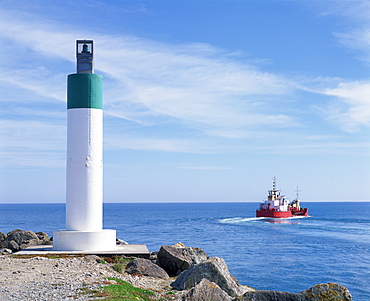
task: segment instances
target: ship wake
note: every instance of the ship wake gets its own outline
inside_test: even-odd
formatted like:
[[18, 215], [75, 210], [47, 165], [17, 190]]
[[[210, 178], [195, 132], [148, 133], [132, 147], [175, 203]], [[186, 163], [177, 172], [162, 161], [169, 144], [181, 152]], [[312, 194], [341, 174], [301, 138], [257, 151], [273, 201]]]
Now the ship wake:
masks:
[[244, 224], [256, 222], [274, 223], [289, 224], [295, 224], [297, 223], [292, 220], [297, 220], [309, 217], [310, 216], [292, 216], [294, 217], [283, 218], [279, 218], [259, 217], [236, 217], [219, 219], [220, 224], [221, 223], [228, 224]]

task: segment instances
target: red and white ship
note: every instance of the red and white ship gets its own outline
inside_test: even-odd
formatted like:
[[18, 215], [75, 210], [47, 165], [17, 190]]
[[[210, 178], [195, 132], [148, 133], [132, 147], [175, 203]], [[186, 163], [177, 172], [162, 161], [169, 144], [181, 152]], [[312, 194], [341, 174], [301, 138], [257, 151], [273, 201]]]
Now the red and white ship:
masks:
[[299, 198], [298, 192], [297, 188], [297, 194], [296, 199], [290, 202], [285, 195], [280, 195], [280, 190], [276, 190], [276, 177], [274, 177], [273, 184], [273, 189], [269, 191], [268, 196], [266, 200], [260, 204], [260, 209], [256, 209], [256, 217], [282, 218], [287, 218], [297, 216], [308, 216], [308, 208], [301, 208]]

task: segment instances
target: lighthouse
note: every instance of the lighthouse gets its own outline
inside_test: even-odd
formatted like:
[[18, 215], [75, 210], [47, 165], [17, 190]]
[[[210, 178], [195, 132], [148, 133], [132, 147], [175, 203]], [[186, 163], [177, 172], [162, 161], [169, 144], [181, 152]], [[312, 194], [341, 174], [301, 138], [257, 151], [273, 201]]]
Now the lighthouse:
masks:
[[66, 230], [53, 231], [53, 249], [58, 250], [81, 251], [111, 251], [116, 249], [116, 230], [103, 229], [103, 96], [103, 76], [94, 73], [94, 49], [92, 40], [76, 40], [77, 73], [68, 75], [67, 94], [67, 151], [66, 174]]

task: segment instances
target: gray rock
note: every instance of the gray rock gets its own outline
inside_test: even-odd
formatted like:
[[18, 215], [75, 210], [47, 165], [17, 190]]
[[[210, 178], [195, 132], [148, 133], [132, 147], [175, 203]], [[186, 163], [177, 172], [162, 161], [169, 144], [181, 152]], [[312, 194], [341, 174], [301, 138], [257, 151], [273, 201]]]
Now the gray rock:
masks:
[[0, 232], [0, 248], [4, 248], [6, 243], [4, 242], [7, 237], [8, 236], [4, 233]]
[[316, 285], [309, 289], [302, 292], [300, 293], [303, 295], [308, 299], [306, 300], [315, 301], [321, 301], [325, 300], [336, 301], [351, 301], [352, 297], [348, 289], [343, 286], [336, 283], [330, 283], [326, 284], [320, 284]]
[[140, 258], [136, 258], [128, 263], [126, 267], [126, 272], [132, 274], [139, 274], [147, 276], [156, 277], [154, 278], [168, 279], [169, 277], [165, 270], [160, 267], [149, 260], [148, 259]]
[[38, 239], [30, 239], [25, 241], [19, 246], [20, 250], [24, 249], [30, 246], [36, 246], [42, 244], [40, 240]]
[[7, 243], [7, 248], [11, 249], [14, 252], [18, 252], [20, 250], [20, 246], [18, 244], [15, 240], [12, 240]]
[[287, 301], [301, 301], [305, 300], [306, 301], [306, 299], [301, 299], [304, 297], [300, 294], [290, 293], [277, 291], [263, 290], [260, 291], [250, 292], [245, 293], [242, 297], [239, 297], [232, 300], [235, 301]]
[[171, 285], [173, 288], [180, 290], [190, 289], [200, 283], [204, 278], [210, 281], [215, 283], [224, 291], [230, 296], [235, 297], [239, 296], [252, 289], [248, 287], [239, 285], [235, 279], [230, 274], [228, 270], [227, 266], [225, 262], [222, 258], [217, 257], [213, 257], [213, 258], [198, 264], [192, 266], [188, 269], [182, 272], [178, 277]]
[[[41, 241], [35, 233], [31, 231], [25, 231], [18, 229], [17, 229], [8, 233], [6, 238], [3, 240], [2, 247], [11, 249], [14, 252], [16, 252], [23, 249], [28, 247], [29, 246], [37, 245], [41, 245], [43, 241]], [[46, 232], [45, 235], [47, 236]]]
[[5, 248], [1, 248], [0, 251], [0, 255], [7, 255], [12, 253], [12, 250], [10, 249]]
[[219, 301], [230, 301], [233, 299], [227, 293], [220, 288], [217, 284], [206, 279], [202, 279], [202, 281], [194, 287], [183, 294], [182, 297], [181, 301], [202, 301], [206, 300]]
[[18, 229], [8, 232], [6, 240], [10, 241], [13, 240], [17, 242], [20, 245], [26, 242], [27, 241], [34, 239], [38, 240], [38, 238], [36, 234], [32, 231], [25, 231]]
[[37, 232], [35, 233], [38, 238], [41, 242], [42, 245], [52, 245], [52, 242], [48, 234], [44, 232]]
[[4, 240], [7, 236], [5, 233], [1, 232], [0, 233], [0, 241]]
[[129, 243], [120, 239], [116, 238], [116, 245], [129, 245]]
[[84, 260], [88, 262], [97, 263], [101, 262], [102, 259], [99, 256], [95, 255], [88, 255], [84, 257]]
[[170, 276], [174, 276], [179, 275], [183, 271], [189, 268], [191, 265], [200, 263], [209, 259], [209, 257], [203, 250], [199, 248], [187, 247], [183, 247], [181, 245], [177, 246], [162, 246], [159, 251], [157, 256], [158, 258], [158, 265], [164, 269]]
[[307, 290], [303, 291], [299, 293], [291, 293], [265, 290], [245, 293], [242, 297], [236, 298], [232, 300], [234, 301], [296, 301], [351, 301], [352, 297], [349, 291], [344, 287], [338, 284], [334, 283], [330, 283], [328, 284], [319, 284]]

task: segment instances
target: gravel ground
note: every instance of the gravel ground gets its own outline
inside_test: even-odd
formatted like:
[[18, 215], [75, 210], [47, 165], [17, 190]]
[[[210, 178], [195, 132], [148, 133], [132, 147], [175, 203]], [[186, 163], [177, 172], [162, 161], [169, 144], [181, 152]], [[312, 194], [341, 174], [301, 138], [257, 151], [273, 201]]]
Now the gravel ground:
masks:
[[91, 295], [82, 294], [85, 289], [95, 289], [111, 283], [108, 282], [106, 278], [111, 277], [119, 278], [130, 283], [135, 286], [140, 288], [152, 290], [160, 293], [170, 284], [172, 280], [163, 280], [155, 278], [139, 276], [135, 276], [125, 273], [121, 274], [113, 270], [109, 264], [97, 263], [95, 256], [51, 259], [43, 257], [35, 257], [27, 259], [21, 258], [16, 258], [6, 255], [0, 257], [0, 301], [25, 300], [50, 301], [59, 300], [95, 300]]

